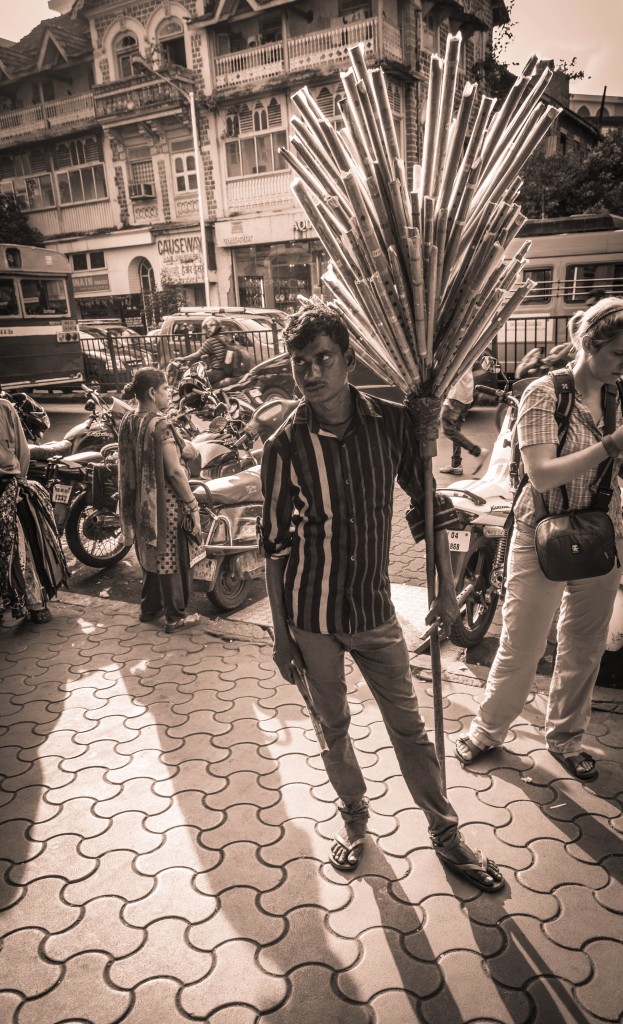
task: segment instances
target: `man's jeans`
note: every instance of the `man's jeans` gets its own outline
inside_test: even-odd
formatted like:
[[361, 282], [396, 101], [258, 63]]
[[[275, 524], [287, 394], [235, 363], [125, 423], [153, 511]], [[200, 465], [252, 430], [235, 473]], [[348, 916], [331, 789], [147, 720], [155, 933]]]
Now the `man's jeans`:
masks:
[[[510, 724], [521, 712], [530, 692], [556, 610], [560, 609], [557, 631], [557, 655], [550, 686], [545, 729], [548, 749], [566, 755], [579, 753], [590, 718], [592, 694], [607, 636], [608, 626], [622, 570], [616, 566], [608, 575], [566, 583], [549, 581], [540, 570], [534, 545], [534, 529], [518, 522], [509, 553], [508, 590], [504, 601], [503, 624], [499, 647], [488, 678], [485, 694], [477, 716], [470, 725], [469, 736], [480, 748], [503, 744]], [[623, 544], [619, 541], [619, 558], [623, 557]]]
[[307, 670], [312, 701], [322, 723], [328, 748], [323, 757], [328, 776], [342, 803], [341, 810], [345, 821], [367, 817], [366, 785], [348, 734], [350, 719], [344, 670], [344, 652], [349, 651], [378, 703], [404, 778], [413, 798], [426, 815], [430, 834], [436, 846], [451, 847], [458, 841], [458, 817], [443, 792], [438, 759], [421, 717], [412, 684], [408, 651], [398, 620], [394, 616], [387, 624], [358, 634], [317, 634], [291, 627], [293, 637], [299, 648]]

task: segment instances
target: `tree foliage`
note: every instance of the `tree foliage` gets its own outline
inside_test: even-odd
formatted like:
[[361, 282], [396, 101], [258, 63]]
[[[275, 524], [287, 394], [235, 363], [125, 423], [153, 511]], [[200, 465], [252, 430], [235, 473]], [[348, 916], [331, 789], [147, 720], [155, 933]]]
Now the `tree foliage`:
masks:
[[5, 194], [0, 192], [0, 242], [37, 246], [44, 246], [44, 236], [36, 229], [31, 227], [17, 197], [11, 193]]
[[606, 213], [623, 215], [623, 130], [608, 132], [593, 149], [584, 154], [545, 157], [537, 152], [525, 165], [520, 200], [523, 212], [531, 218], [556, 217], [587, 213]]

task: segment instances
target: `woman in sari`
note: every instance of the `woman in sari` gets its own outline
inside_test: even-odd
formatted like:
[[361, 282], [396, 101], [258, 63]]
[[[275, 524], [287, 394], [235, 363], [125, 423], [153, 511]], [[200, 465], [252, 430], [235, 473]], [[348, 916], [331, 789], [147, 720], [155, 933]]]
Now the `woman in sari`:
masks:
[[169, 391], [164, 372], [151, 368], [140, 368], [122, 394], [123, 399], [138, 398], [138, 409], [126, 414], [121, 424], [119, 438], [120, 519], [125, 543], [135, 543], [138, 560], [143, 572], [143, 581], [140, 622], [153, 621], [165, 615], [165, 632], [172, 633], [200, 622], [200, 615], [188, 615], [192, 578], [191, 563], [196, 547], [189, 539], [182, 523], [190, 516], [193, 536], [202, 536], [198, 503], [192, 491], [181, 458], [183, 450], [165, 413], [169, 405]]
[[10, 609], [14, 618], [27, 618], [36, 625], [49, 622], [51, 618], [48, 602], [68, 579], [68, 571], [55, 524], [52, 507], [45, 489], [35, 482], [26, 480], [30, 459], [28, 444], [16, 410], [10, 402], [0, 398], [0, 613]]

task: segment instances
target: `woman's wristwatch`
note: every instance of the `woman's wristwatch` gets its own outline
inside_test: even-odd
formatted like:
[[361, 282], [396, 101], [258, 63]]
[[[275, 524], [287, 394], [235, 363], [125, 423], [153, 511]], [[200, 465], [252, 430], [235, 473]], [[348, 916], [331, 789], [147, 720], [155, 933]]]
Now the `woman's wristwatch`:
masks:
[[623, 452], [623, 451], [616, 443], [611, 435], [606, 435], [602, 437], [601, 441], [608, 455], [614, 458], [619, 457]]

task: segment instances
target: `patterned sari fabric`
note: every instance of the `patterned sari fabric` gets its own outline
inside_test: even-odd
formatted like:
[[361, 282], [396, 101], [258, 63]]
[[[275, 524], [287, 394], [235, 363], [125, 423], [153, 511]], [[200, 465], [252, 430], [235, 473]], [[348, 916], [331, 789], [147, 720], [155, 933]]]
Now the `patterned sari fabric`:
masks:
[[54, 520], [53, 510], [47, 492], [37, 483], [14, 477], [0, 477], [0, 610], [10, 608], [14, 617], [22, 617], [28, 609], [43, 608], [68, 579], [69, 573]]

